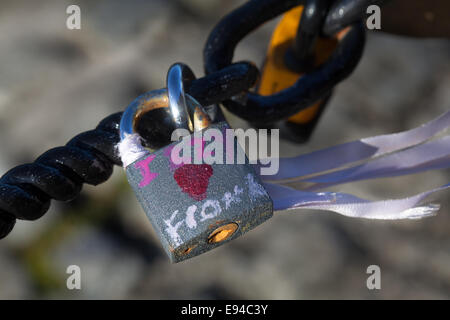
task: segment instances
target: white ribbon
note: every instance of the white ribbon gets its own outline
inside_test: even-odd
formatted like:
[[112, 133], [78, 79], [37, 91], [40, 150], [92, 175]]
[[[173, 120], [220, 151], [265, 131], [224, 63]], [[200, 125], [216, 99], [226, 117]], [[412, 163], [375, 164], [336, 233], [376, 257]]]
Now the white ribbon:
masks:
[[354, 181], [377, 178], [398, 176], [416, 173], [429, 170], [442, 169], [450, 167], [450, 135], [446, 137], [433, 141], [405, 150], [388, 155], [363, 164], [306, 179], [300, 181], [317, 183], [307, 190], [316, 190], [335, 185]]
[[299, 178], [303, 176], [315, 174], [334, 169], [360, 161], [364, 160], [368, 160], [420, 144], [435, 136], [439, 133], [449, 128], [450, 124], [450, 110], [439, 117], [417, 128], [410, 130], [398, 133], [377, 136], [354, 141], [334, 146], [296, 157], [280, 159], [280, 171], [275, 175], [265, 177], [266, 180], [273, 181]]
[[124, 138], [116, 146], [117, 152], [118, 152], [122, 162], [123, 167], [125, 168], [129, 165], [148, 154], [148, 151], [142, 146], [141, 137], [137, 134], [126, 134]]
[[332, 211], [345, 216], [358, 218], [390, 220], [403, 219], [417, 219], [433, 215], [439, 210], [439, 205], [435, 204], [420, 205], [420, 203], [433, 193], [439, 191], [449, 188], [450, 184], [409, 197], [401, 199], [394, 199], [379, 201], [369, 201], [349, 194], [332, 192], [320, 192], [320, 193], [300, 191], [284, 186], [269, 183], [265, 183], [264, 186], [273, 200], [275, 210], [311, 209]]
[[[450, 110], [436, 119], [417, 128], [403, 132], [373, 137], [342, 144], [296, 157], [280, 159], [280, 171], [275, 176], [261, 176], [265, 186], [274, 202], [274, 210], [311, 209], [332, 211], [350, 217], [391, 220], [396, 219], [417, 219], [435, 214], [440, 206], [433, 204], [421, 204], [427, 197], [433, 193], [449, 188], [449, 184], [407, 198], [376, 201], [365, 200], [349, 194], [334, 192], [311, 192], [313, 191], [340, 184], [367, 179], [398, 176], [430, 170], [450, 168], [450, 136], [446, 136], [433, 140], [437, 135], [450, 127]], [[302, 182], [307, 182], [311, 185], [302, 191], [280, 185], [283, 181], [292, 180]]]

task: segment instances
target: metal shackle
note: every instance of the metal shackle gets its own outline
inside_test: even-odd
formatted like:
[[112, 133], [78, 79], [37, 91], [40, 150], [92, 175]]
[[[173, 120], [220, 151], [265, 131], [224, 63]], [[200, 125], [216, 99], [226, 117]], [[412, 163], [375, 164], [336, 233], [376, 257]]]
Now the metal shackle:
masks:
[[189, 116], [184, 85], [196, 78], [192, 71], [187, 65], [180, 63], [175, 63], [168, 70], [166, 81], [166, 86], [168, 91], [169, 105], [171, 114], [176, 128], [191, 128], [191, 121]]
[[172, 119], [175, 129], [183, 128], [192, 132], [199, 131], [208, 127], [211, 123], [209, 116], [197, 100], [184, 92], [184, 82], [192, 80], [196, 78], [189, 67], [180, 63], [176, 63], [170, 67], [167, 77], [167, 89], [161, 89], [148, 92], [138, 97], [127, 107], [122, 116], [120, 123], [120, 137], [122, 141], [127, 135], [136, 134], [138, 123], [142, 115], [150, 111], [162, 108], [166, 108]]

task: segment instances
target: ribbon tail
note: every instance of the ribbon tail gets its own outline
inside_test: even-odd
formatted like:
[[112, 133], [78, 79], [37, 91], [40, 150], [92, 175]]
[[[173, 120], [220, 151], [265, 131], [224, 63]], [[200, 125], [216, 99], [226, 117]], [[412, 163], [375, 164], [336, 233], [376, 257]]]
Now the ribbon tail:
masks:
[[440, 139], [434, 140], [412, 148], [394, 153], [357, 166], [344, 169], [302, 180], [302, 182], [316, 183], [311, 187], [306, 190], [317, 190], [345, 183], [369, 179], [392, 177], [411, 174], [431, 170], [450, 168], [450, 135]]
[[366, 138], [338, 145], [295, 157], [289, 158], [281, 158], [279, 164], [280, 168], [278, 174], [267, 176], [262, 176], [263, 181], [277, 181], [291, 179], [300, 179], [305, 176], [319, 174], [326, 171], [337, 169], [362, 161], [366, 161], [421, 144], [437, 135], [450, 127], [450, 110], [439, 117], [419, 127], [403, 132], [383, 135]]
[[302, 209], [325, 210], [334, 212], [348, 217], [359, 218], [384, 220], [417, 219], [435, 215], [439, 209], [439, 205], [433, 204], [421, 204], [427, 197], [436, 192], [449, 188], [450, 184], [445, 185], [410, 197], [399, 199], [393, 199], [378, 201], [371, 201], [359, 198], [350, 194], [331, 192], [308, 192], [297, 190], [284, 186], [266, 183], [264, 185], [273, 200], [275, 210], [298, 210]]

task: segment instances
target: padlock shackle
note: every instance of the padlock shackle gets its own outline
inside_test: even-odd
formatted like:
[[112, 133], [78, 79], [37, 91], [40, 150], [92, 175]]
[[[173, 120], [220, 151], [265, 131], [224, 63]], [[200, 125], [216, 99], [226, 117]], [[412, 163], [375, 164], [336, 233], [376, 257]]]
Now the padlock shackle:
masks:
[[[160, 89], [145, 93], [137, 98], [127, 107], [122, 116], [120, 123], [120, 137], [122, 141], [127, 135], [137, 134], [136, 128], [142, 115], [149, 111], [161, 108], [169, 108], [170, 104], [167, 89]], [[186, 100], [187, 110], [193, 127], [187, 128], [190, 132], [199, 131], [207, 127], [212, 123], [208, 115], [197, 100], [188, 94], [185, 94]]]
[[174, 63], [169, 69], [167, 75], [166, 83], [168, 94], [170, 111], [176, 128], [183, 128], [188, 129], [193, 127], [189, 116], [185, 93], [185, 84], [188, 86], [191, 81], [196, 79], [193, 72], [186, 64], [180, 63]]

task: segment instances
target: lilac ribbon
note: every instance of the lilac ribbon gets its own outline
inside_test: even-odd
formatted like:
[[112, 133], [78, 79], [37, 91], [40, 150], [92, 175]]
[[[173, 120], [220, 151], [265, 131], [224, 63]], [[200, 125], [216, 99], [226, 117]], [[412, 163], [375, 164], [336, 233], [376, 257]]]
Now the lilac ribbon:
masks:
[[269, 181], [286, 180], [319, 173], [341, 167], [359, 161], [368, 160], [420, 144], [426, 141], [446, 129], [450, 127], [450, 110], [439, 117], [417, 128], [410, 130], [398, 133], [377, 136], [363, 139], [334, 146], [296, 157], [280, 159], [280, 171], [275, 175], [262, 177], [264, 180]]
[[307, 182], [317, 183], [307, 190], [316, 190], [344, 183], [361, 180], [387, 177], [391, 177], [416, 173], [429, 170], [444, 169], [450, 167], [450, 135], [449, 136], [433, 141], [405, 150], [397, 152], [361, 165], [356, 166], [313, 177], [313, 178], [301, 180]]
[[449, 188], [450, 184], [445, 185], [419, 194], [414, 196], [401, 199], [394, 199], [378, 201], [371, 201], [354, 196], [349, 194], [333, 192], [320, 192], [320, 193], [300, 191], [284, 186], [269, 183], [265, 183], [264, 186], [273, 200], [275, 210], [311, 209], [332, 211], [348, 217], [372, 219], [394, 220], [399, 219], [417, 219], [429, 216], [434, 215], [439, 208], [439, 205], [435, 204], [420, 205], [420, 203], [433, 193]]
[[[265, 186], [274, 202], [274, 210], [311, 209], [332, 211], [350, 217], [373, 219], [415, 219], [434, 215], [440, 206], [433, 204], [421, 204], [427, 197], [433, 193], [449, 188], [449, 184], [407, 198], [376, 201], [365, 200], [349, 194], [334, 192], [311, 192], [313, 191], [340, 184], [367, 179], [398, 176], [430, 170], [450, 168], [450, 136], [446, 136], [432, 140], [441, 132], [450, 127], [450, 111], [434, 120], [414, 129], [398, 133], [373, 137], [342, 144], [296, 157], [280, 159], [280, 172], [273, 176], [261, 176]], [[297, 190], [278, 184], [287, 179], [303, 182], [307, 182], [311, 185], [305, 190]]]

